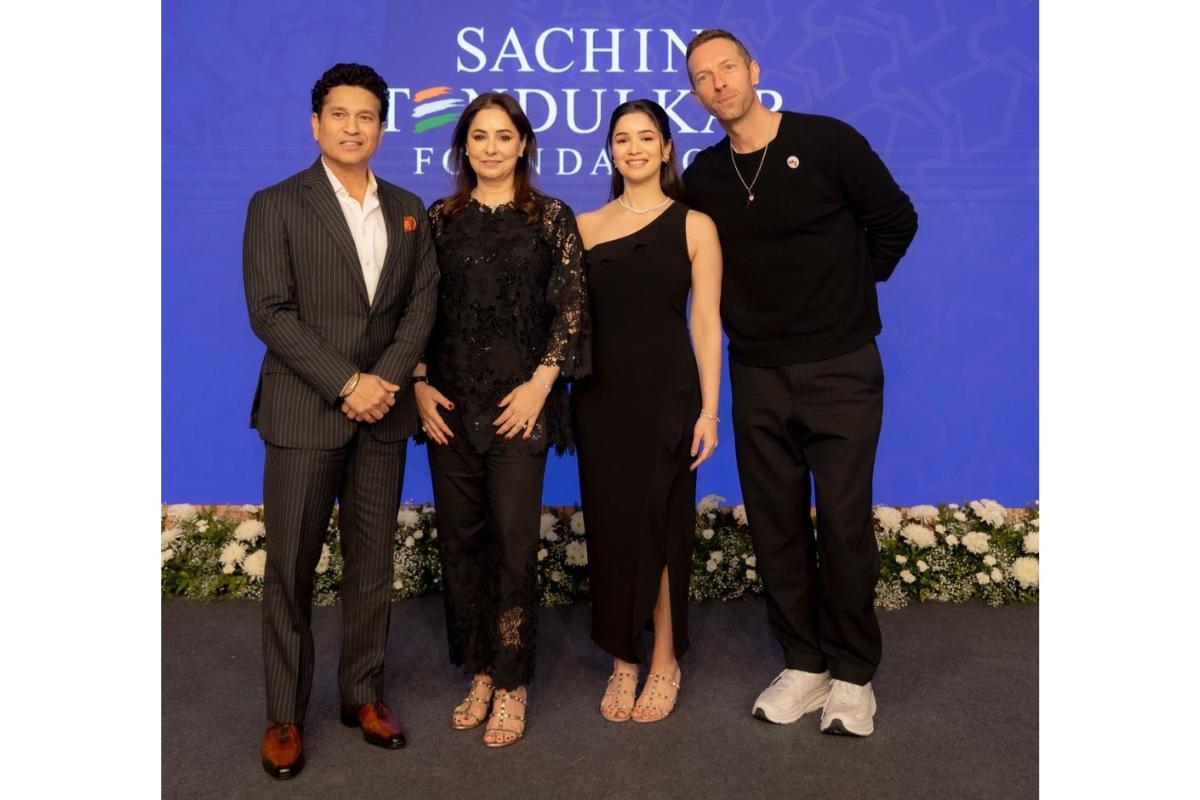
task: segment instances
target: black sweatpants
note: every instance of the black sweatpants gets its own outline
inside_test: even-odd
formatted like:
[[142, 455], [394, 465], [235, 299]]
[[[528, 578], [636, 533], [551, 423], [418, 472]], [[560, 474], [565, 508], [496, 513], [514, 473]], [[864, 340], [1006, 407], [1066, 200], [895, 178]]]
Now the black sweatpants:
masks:
[[[738, 468], [758, 569], [766, 590], [769, 627], [783, 648], [786, 667], [815, 673], [829, 669], [833, 678], [861, 685], [870, 681], [881, 658], [881, 635], [874, 611], [875, 587], [881, 565], [872, 522], [872, 478], [882, 416], [883, 370], [878, 350], [873, 341], [849, 353], [821, 361], [765, 368], [730, 362], [735, 442]], [[814, 485], [817, 511], [816, 532], [810, 515]]]

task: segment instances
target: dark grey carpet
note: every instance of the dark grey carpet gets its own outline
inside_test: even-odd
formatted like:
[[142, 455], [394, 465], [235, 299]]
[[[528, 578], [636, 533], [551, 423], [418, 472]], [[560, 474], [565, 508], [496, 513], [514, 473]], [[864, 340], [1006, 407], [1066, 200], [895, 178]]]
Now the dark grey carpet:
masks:
[[481, 742], [482, 730], [453, 732], [448, 717], [468, 684], [447, 662], [440, 595], [393, 605], [386, 697], [407, 725], [409, 746], [396, 752], [372, 747], [337, 721], [336, 668], [340, 608], [314, 609], [317, 671], [305, 732], [308, 765], [298, 778], [274, 782], [259, 766], [258, 748], [265, 723], [259, 643], [260, 605], [249, 601], [209, 603], [171, 599], [162, 603], [162, 784], [164, 797], [278, 798], [594, 798], [1025, 798], [1038, 796], [1038, 607], [989, 608], [981, 605], [927, 605], [880, 613], [886, 655], [874, 683], [879, 706], [874, 737], [858, 739], [820, 735], [816, 713], [784, 727], [755, 720], [748, 712], [755, 696], [781, 668], [780, 651], [768, 632], [762, 600], [692, 604], [692, 651], [683, 660], [683, 687], [677, 711], [664, 722], [611, 724], [601, 719], [596, 709], [611, 662], [590, 643], [588, 606], [541, 610], [537, 674], [532, 687], [527, 738], [508, 748], [489, 751]]

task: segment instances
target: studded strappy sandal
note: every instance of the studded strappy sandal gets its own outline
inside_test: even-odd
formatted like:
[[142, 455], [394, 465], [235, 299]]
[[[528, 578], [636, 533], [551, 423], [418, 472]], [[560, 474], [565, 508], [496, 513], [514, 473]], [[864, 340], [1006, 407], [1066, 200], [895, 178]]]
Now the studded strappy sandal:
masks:
[[[486, 721], [494, 691], [494, 685], [490, 679], [473, 678], [471, 682], [468, 694], [460, 704], [453, 709], [452, 716], [452, 728], [456, 730], [467, 730], [475, 728]], [[483, 704], [485, 708], [483, 715], [478, 715], [471, 712], [471, 706], [477, 704]], [[482, 694], [477, 692], [477, 689], [483, 689]], [[464, 717], [466, 721], [459, 720]]]
[[[605, 720], [616, 723], [628, 721], [631, 717], [635, 699], [635, 692], [638, 680], [638, 673], [622, 672], [614, 671], [610, 676], [600, 706], [600, 713]], [[622, 698], [629, 697], [628, 705], [622, 702]], [[624, 716], [619, 716], [620, 712], [624, 712]]]
[[[498, 748], [513, 744], [523, 737], [524, 733], [528, 703], [527, 699], [523, 699], [513, 692], [502, 689], [497, 689], [494, 696], [495, 700], [492, 712], [485, 735], [485, 745], [491, 748]], [[502, 738], [491, 742], [486, 738], [486, 734], [494, 731], [498, 733], [514, 736], [510, 739]], [[519, 704], [522, 712], [519, 716], [513, 713], [509, 706], [510, 702]], [[515, 729], [510, 725], [514, 722], [520, 723], [520, 730]]]
[[[659, 673], [651, 672], [648, 676], [642, 694], [635, 705], [635, 709], [640, 705], [645, 711], [658, 712], [658, 716], [650, 717], [640, 717], [630, 714], [633, 721], [643, 723], [656, 722], [666, 718], [674, 709], [680, 688], [680, 684]], [[669, 695], [663, 691], [663, 683], [675, 688], [675, 694]]]

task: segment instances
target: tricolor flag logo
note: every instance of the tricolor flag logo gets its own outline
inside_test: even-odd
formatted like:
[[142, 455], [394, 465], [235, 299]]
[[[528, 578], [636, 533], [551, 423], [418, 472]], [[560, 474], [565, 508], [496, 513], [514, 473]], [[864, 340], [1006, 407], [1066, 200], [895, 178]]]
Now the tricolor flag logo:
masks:
[[461, 112], [462, 98], [433, 99], [448, 94], [452, 88], [444, 85], [419, 90], [412, 96], [415, 104], [411, 115], [415, 121], [413, 131], [418, 133], [447, 124], [457, 119]]

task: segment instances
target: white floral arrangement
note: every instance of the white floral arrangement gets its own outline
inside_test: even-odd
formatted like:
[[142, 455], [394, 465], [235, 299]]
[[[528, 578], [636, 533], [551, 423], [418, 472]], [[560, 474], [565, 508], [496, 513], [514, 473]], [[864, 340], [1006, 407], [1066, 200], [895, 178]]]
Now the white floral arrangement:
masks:
[[[991, 605], [1038, 601], [1040, 529], [1038, 504], [1014, 512], [989, 499], [959, 504], [919, 505], [904, 509], [876, 505], [872, 514], [881, 561], [876, 607], [900, 608], [912, 601], [964, 602], [978, 598]], [[202, 598], [261, 598], [268, 546], [261, 506], [220, 507], [173, 504], [162, 507], [161, 546], [161, 583], [163, 595]], [[722, 507], [725, 498], [712, 493], [698, 502], [689, 596], [693, 601], [724, 600], [762, 593], [763, 587], [749, 533], [749, 520], [744, 506]], [[584, 512], [573, 508], [545, 509], [539, 524], [538, 575], [543, 606], [565, 605], [587, 599], [589, 592]], [[441, 564], [437, 547], [436, 510], [430, 505], [405, 504], [398, 511], [393, 558], [393, 599], [403, 599], [441, 591]], [[339, 596], [343, 563], [335, 508], [314, 571], [313, 599], [317, 605], [332, 605]]]

